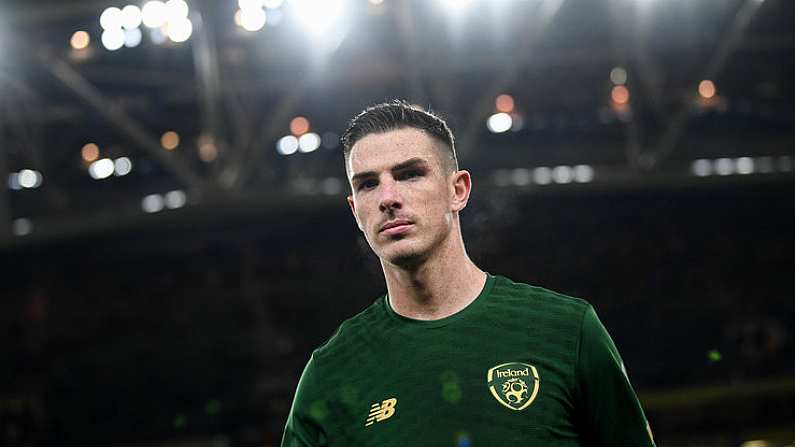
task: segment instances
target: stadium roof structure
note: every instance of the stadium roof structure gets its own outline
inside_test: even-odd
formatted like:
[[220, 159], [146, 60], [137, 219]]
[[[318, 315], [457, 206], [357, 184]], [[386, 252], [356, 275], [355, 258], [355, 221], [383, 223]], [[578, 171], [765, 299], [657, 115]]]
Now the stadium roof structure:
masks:
[[[148, 26], [139, 18], [109, 34], [99, 19], [107, 8], [144, 7], [138, 0], [110, 1], [7, 0], [0, 7], [0, 177], [10, 179], [0, 194], [1, 247], [104, 229], [127, 222], [151, 222], [186, 205], [210, 215], [217, 206], [272, 208], [308, 201], [339, 207], [347, 186], [337, 137], [349, 118], [369, 104], [400, 97], [439, 111], [457, 132], [459, 158], [485, 189], [537, 192], [559, 188], [637, 188], [651, 185], [686, 186], [716, 182], [792, 182], [795, 145], [795, 4], [787, 0], [630, 0], [310, 1], [172, 0], [167, 8], [185, 8], [180, 37], [176, 25]], [[306, 117], [303, 128], [290, 130], [293, 118]]]

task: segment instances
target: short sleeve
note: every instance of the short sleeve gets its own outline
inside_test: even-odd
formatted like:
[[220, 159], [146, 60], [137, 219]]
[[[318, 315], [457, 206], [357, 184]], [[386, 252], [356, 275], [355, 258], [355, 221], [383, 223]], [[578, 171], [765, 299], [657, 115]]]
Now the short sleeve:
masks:
[[324, 421], [328, 414], [324, 399], [317, 384], [317, 361], [314, 354], [308, 362], [299, 381], [290, 412], [288, 416], [281, 444], [282, 447], [306, 447], [327, 446], [327, 435]]
[[578, 422], [586, 445], [618, 447], [642, 446], [647, 447], [655, 446], [651, 431], [643, 411], [626, 373], [623, 362], [609, 334], [598, 318], [593, 308], [589, 305], [583, 318], [576, 374], [576, 387]]

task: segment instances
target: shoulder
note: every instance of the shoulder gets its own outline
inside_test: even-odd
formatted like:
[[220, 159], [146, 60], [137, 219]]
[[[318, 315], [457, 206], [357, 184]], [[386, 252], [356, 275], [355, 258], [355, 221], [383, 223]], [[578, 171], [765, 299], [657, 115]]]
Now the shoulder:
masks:
[[340, 356], [340, 354], [344, 355], [344, 351], [354, 352], [365, 345], [371, 343], [374, 334], [383, 324], [384, 319], [388, 318], [383, 307], [384, 296], [380, 296], [376, 301], [359, 313], [343, 321], [333, 334], [322, 344], [314, 351], [313, 356], [316, 360], [324, 358]]
[[550, 313], [556, 315], [569, 316], [581, 321], [585, 314], [591, 306], [586, 300], [564, 294], [541, 287], [514, 281], [503, 276], [496, 276], [492, 295], [494, 303], [503, 304], [515, 308], [533, 309], [539, 312]]

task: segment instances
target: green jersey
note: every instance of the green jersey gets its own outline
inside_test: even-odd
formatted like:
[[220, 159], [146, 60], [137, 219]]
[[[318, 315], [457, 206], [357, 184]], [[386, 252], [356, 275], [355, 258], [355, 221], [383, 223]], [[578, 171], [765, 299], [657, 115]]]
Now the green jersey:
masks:
[[648, 425], [612, 340], [587, 302], [490, 274], [477, 300], [456, 314], [434, 321], [413, 320], [394, 313], [385, 295], [361, 313], [343, 323], [335, 334], [313, 353], [301, 377], [285, 429], [281, 446], [528, 446], [654, 446]]

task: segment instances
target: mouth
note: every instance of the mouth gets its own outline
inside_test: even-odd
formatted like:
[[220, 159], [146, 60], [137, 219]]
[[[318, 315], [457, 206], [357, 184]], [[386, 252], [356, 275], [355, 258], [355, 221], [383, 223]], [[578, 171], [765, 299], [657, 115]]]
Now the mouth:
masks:
[[378, 232], [390, 235], [400, 234], [408, 230], [414, 223], [404, 219], [398, 219], [385, 223]]

